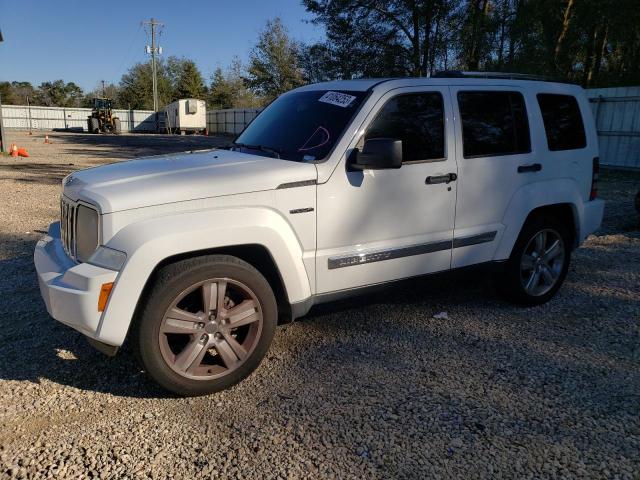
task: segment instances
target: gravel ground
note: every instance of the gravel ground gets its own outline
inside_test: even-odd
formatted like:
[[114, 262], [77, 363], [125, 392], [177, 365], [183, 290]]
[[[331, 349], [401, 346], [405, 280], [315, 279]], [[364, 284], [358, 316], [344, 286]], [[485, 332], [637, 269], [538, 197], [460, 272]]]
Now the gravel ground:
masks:
[[202, 137], [51, 135], [53, 145], [43, 145], [41, 135], [9, 134], [32, 153], [31, 159], [0, 159], [0, 439], [0, 478], [58, 477], [63, 478], [475, 478], [640, 478], [640, 235], [631, 196], [640, 186], [639, 174], [603, 172], [600, 195], [609, 201], [603, 229], [575, 253], [568, 280], [556, 298], [544, 306], [522, 309], [503, 302], [488, 285], [486, 273], [464, 272], [410, 282], [381, 294], [317, 308], [304, 320], [278, 328], [270, 353], [256, 373], [235, 388], [205, 398], [183, 399], [169, 397], [146, 378], [127, 349], [111, 360], [92, 349], [80, 334], [49, 319], [40, 298], [31, 259], [34, 244], [58, 213], [59, 179], [73, 169], [140, 155], [218, 145], [227, 140]]

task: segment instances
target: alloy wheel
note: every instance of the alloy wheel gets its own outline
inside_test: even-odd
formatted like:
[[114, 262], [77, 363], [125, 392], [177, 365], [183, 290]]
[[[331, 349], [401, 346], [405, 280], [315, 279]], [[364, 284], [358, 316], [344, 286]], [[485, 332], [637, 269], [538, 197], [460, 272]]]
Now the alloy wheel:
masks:
[[565, 248], [564, 241], [560, 234], [552, 229], [544, 229], [537, 232], [529, 241], [524, 250], [520, 264], [520, 278], [524, 289], [530, 296], [542, 296], [549, 292], [558, 282], [562, 272], [565, 259]]
[[175, 372], [184, 377], [199, 380], [209, 380], [225, 376], [240, 367], [249, 358], [259, 341], [263, 327], [263, 312], [259, 301], [251, 289], [241, 282], [228, 278], [213, 278], [193, 285], [179, 294], [169, 307], [164, 315], [160, 326], [159, 339], [161, 354], [168, 366]]

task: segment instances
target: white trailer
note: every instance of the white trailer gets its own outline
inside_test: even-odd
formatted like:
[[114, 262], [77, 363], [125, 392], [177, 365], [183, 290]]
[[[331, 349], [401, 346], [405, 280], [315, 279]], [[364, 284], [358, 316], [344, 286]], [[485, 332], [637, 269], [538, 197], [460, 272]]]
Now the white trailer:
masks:
[[195, 133], [206, 132], [206, 104], [204, 100], [194, 99], [180, 99], [166, 106], [166, 127], [171, 132], [180, 133], [182, 136], [188, 132]]

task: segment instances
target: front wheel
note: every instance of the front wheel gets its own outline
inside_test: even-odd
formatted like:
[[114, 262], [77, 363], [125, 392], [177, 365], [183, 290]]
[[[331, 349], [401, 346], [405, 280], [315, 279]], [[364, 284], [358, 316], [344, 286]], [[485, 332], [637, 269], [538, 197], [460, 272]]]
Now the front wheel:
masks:
[[183, 396], [203, 395], [225, 389], [240, 381], [255, 370], [266, 353], [273, 337], [277, 321], [276, 300], [266, 279], [252, 266], [232, 256], [213, 255], [183, 261], [163, 268], [159, 273], [138, 319], [135, 342], [143, 366], [150, 376], [166, 389]]
[[557, 292], [563, 283], [568, 271], [571, 252], [569, 241], [570, 236], [565, 226], [553, 217], [536, 217], [527, 222], [517, 240], [510, 257], [502, 271], [498, 273], [498, 287], [513, 301], [527, 305], [536, 305], [544, 303], [551, 299]]

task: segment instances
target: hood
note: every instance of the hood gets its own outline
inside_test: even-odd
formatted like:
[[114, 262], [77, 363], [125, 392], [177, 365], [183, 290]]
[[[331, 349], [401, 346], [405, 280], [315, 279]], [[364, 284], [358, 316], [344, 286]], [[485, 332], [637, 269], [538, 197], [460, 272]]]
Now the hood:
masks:
[[64, 195], [73, 200], [83, 200], [98, 204], [102, 214], [168, 203], [276, 189], [280, 184], [317, 179], [316, 169], [314, 165], [224, 150], [205, 151], [143, 158], [101, 166], [76, 172], [63, 179]]

